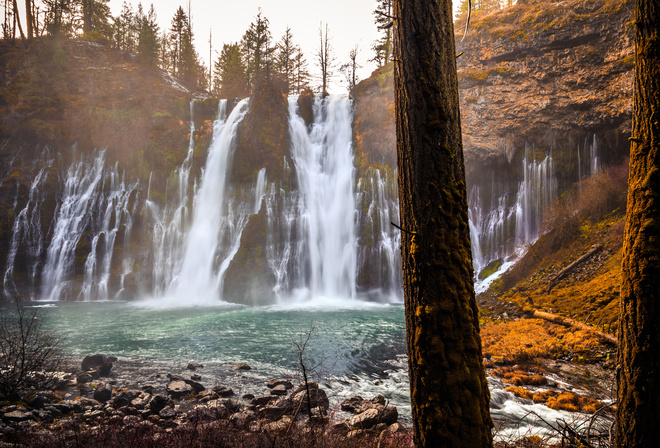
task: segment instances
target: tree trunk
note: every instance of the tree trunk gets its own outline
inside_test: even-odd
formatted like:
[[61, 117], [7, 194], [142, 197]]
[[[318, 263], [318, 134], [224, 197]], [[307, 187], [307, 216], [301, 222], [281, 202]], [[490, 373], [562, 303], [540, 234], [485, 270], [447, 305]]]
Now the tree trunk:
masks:
[[30, 0], [25, 0], [26, 16], [26, 30], [28, 39], [32, 39], [34, 36], [33, 26], [32, 7], [32, 1]]
[[25, 35], [22, 28], [20, 21], [20, 18], [18, 9], [17, 0], [13, 0], [14, 16], [14, 20], [18, 27], [20, 33], [21, 39], [25, 39]]
[[626, 227], [624, 237], [620, 305], [618, 371], [618, 401], [616, 431], [616, 446], [629, 448], [655, 446], [660, 436], [658, 421], [660, 414], [660, 151], [660, 129], [658, 124], [660, 109], [660, 2], [656, 0], [636, 0], [636, 54], [633, 123]]
[[488, 386], [483, 365], [474, 287], [460, 123], [451, 1], [397, 0], [394, 4], [395, 81], [398, 175], [402, 237], [401, 245], [405, 302], [411, 402], [415, 447], [491, 447], [492, 441]]

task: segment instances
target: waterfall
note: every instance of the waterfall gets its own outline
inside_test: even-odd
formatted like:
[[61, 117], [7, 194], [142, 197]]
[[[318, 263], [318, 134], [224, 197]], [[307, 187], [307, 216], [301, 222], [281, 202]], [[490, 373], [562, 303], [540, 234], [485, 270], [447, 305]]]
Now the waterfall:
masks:
[[554, 175], [554, 164], [551, 152], [540, 161], [535, 160], [531, 155], [535, 152], [526, 146], [525, 155], [521, 163], [522, 179], [518, 184], [516, 190], [511, 191], [509, 185], [503, 185], [495, 181], [494, 174], [490, 184], [491, 195], [490, 202], [486, 207], [481, 196], [481, 189], [477, 184], [472, 187], [469, 198], [469, 214], [474, 268], [477, 273], [494, 260], [505, 260], [516, 254], [519, 249], [534, 242], [539, 236], [543, 212], [557, 197], [557, 181]]
[[355, 195], [354, 191], [355, 175], [352, 148], [352, 110], [349, 98], [334, 96], [324, 97], [316, 96], [313, 107], [314, 121], [309, 132], [303, 120], [297, 113], [297, 97], [289, 97], [289, 110], [291, 145], [291, 153], [294, 160], [301, 200], [301, 230], [304, 234], [305, 254], [309, 271], [306, 286], [311, 297], [346, 298], [355, 298], [356, 286]]
[[[64, 192], [55, 212], [53, 233], [46, 255], [46, 261], [42, 275], [42, 298], [51, 301], [71, 296], [81, 286], [78, 297], [88, 300], [93, 298], [101, 300], [108, 299], [108, 284], [117, 233], [121, 228], [130, 233], [132, 211], [129, 208], [129, 201], [138, 184], [128, 185], [120, 179], [116, 165], [111, 169], [105, 169], [105, 152], [100, 150], [92, 162], [82, 159], [71, 164], [66, 173], [64, 181]], [[83, 281], [75, 278], [74, 266], [77, 255], [86, 260]], [[90, 238], [92, 248], [86, 252], [84, 243], [83, 238]]]
[[[189, 186], [195, 145], [194, 144], [194, 99], [190, 104], [190, 133], [186, 157], [180, 166], [174, 171], [175, 188], [173, 200], [166, 197], [165, 203], [161, 208], [151, 197], [151, 174], [149, 181], [149, 187], [145, 205], [145, 209], [151, 221], [150, 237], [151, 243], [151, 282], [153, 286], [152, 293], [156, 296], [162, 296], [172, 282], [182, 253], [186, 228], [189, 222], [190, 210]], [[226, 100], [219, 102], [218, 111], [218, 119], [222, 121], [226, 118]]]
[[358, 271], [360, 277], [372, 285], [379, 285], [373, 290], [364, 292], [378, 300], [400, 301], [402, 294], [401, 258], [400, 253], [400, 231], [390, 224], [399, 221], [399, 204], [397, 199], [398, 193], [396, 189], [396, 171], [392, 172], [386, 169], [373, 167], [368, 169], [364, 176], [358, 181], [358, 205], [357, 209], [359, 218], [358, 228], [361, 232], [358, 245]]
[[[44, 236], [42, 231], [41, 214], [41, 207], [45, 199], [43, 188], [47, 179], [48, 171], [52, 166], [52, 160], [46, 160], [31, 184], [27, 202], [24, 208], [19, 212], [14, 221], [12, 229], [12, 236], [8, 253], [3, 283], [4, 293], [8, 298], [13, 293], [8, 287], [12, 284], [14, 271], [14, 264], [20, 245], [24, 243], [28, 264], [30, 284], [34, 284], [35, 280], [40, 269], [40, 258], [44, 243]], [[17, 208], [18, 194], [18, 185], [13, 208]]]
[[[165, 296], [177, 303], [194, 304], [207, 304], [217, 302], [221, 296], [222, 276], [238, 247], [242, 230], [246, 223], [245, 215], [250, 213], [241, 213], [232, 206], [232, 201], [226, 201], [227, 178], [231, 165], [234, 142], [238, 125], [244, 117], [247, 111], [248, 99], [239, 102], [225, 122], [224, 117], [225, 102], [221, 102], [218, 119], [214, 123], [213, 137], [208, 154], [207, 159], [193, 203], [192, 221], [184, 233], [179, 232], [185, 227], [178, 222], [170, 226], [176, 229], [177, 238], [183, 236], [182, 251], [168, 249], [167, 253], [177, 255], [167, 261], [173, 272], [171, 280], [165, 291]], [[179, 219], [180, 213], [175, 213], [175, 219]], [[180, 195], [180, 204], [185, 200]]]

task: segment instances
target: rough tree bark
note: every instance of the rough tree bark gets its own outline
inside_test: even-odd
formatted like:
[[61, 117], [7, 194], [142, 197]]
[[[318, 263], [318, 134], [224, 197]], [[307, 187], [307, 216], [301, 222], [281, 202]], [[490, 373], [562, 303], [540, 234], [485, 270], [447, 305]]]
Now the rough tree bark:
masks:
[[624, 238], [620, 305], [618, 369], [617, 373], [618, 399], [616, 430], [616, 446], [629, 448], [656, 446], [660, 437], [660, 350], [660, 150], [660, 0], [637, 0], [635, 17], [636, 31], [636, 54], [632, 142], [631, 147], [626, 228]]
[[415, 447], [492, 447], [492, 422], [489, 412], [489, 392], [483, 364], [474, 288], [459, 110], [451, 2], [447, 0], [396, 0], [394, 4], [395, 38], [394, 62], [398, 173], [402, 238], [401, 242], [412, 411]]

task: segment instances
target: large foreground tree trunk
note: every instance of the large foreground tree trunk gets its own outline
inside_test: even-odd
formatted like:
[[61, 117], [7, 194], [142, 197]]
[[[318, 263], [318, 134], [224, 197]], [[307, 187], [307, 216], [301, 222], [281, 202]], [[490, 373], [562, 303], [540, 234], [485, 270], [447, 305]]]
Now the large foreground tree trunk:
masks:
[[402, 254], [412, 411], [415, 447], [492, 447], [492, 422], [489, 412], [489, 392], [483, 364], [473, 280], [473, 270], [469, 232], [463, 156], [462, 148], [451, 2], [447, 0], [394, 0], [395, 38], [395, 94], [399, 193], [402, 234], [401, 250]]
[[618, 401], [616, 431], [617, 447], [631, 448], [657, 446], [660, 436], [660, 311], [660, 57], [660, 0], [636, 0], [636, 55], [633, 124], [626, 226], [624, 238], [620, 308], [619, 335]]

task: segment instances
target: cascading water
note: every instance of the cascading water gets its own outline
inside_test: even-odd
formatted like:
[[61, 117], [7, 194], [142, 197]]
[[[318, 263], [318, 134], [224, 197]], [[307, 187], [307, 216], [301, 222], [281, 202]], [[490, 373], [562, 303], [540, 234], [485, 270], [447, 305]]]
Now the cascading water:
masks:
[[298, 106], [296, 97], [289, 97], [289, 118], [291, 142], [291, 153], [294, 159], [301, 199], [301, 224], [298, 229], [303, 233], [304, 249], [299, 252], [305, 253], [308, 271], [306, 285], [310, 297], [326, 297], [336, 299], [353, 299], [356, 295], [356, 274], [355, 197], [354, 189], [355, 177], [352, 149], [352, 114], [350, 100], [344, 97], [332, 96], [325, 98], [317, 96], [314, 102], [314, 121], [309, 132], [304, 121], [297, 113]]
[[[91, 164], [83, 159], [73, 163], [67, 170], [62, 198], [55, 213], [53, 234], [46, 255], [46, 261], [42, 275], [42, 298], [51, 301], [74, 295], [79, 286], [81, 290], [77, 296], [86, 300], [92, 299], [103, 300], [108, 299], [108, 285], [115, 240], [118, 232], [122, 227], [126, 233], [130, 232], [133, 210], [128, 209], [131, 197], [138, 184], [128, 185], [120, 179], [116, 165], [111, 169], [105, 169], [105, 151], [100, 151]], [[75, 285], [74, 266], [77, 254], [86, 257], [83, 285]], [[79, 245], [84, 235], [91, 236], [91, 251], [82, 254]]]
[[378, 286], [375, 290], [363, 291], [376, 299], [397, 302], [402, 298], [402, 283], [400, 245], [400, 231], [390, 224], [399, 221], [399, 204], [397, 199], [396, 182], [396, 173], [376, 168], [369, 168], [358, 184], [358, 209], [360, 235], [358, 247], [358, 270], [362, 277], [369, 277], [369, 284]]
[[[52, 159], [46, 159], [38, 173], [32, 181], [26, 205], [18, 214], [15, 219], [12, 230], [12, 236], [9, 249], [3, 283], [4, 294], [8, 297], [13, 294], [15, 287], [10, 288], [13, 282], [14, 265], [21, 243], [25, 244], [25, 249], [28, 265], [30, 284], [34, 283], [41, 266], [41, 255], [45, 238], [42, 231], [41, 210], [45, 197], [43, 190], [49, 170], [52, 166]], [[14, 210], [17, 206], [18, 189], [14, 201]]]
[[235, 211], [231, 201], [227, 201], [225, 197], [228, 173], [231, 168], [231, 156], [238, 126], [247, 112], [248, 99], [239, 102], [226, 120], [224, 120], [226, 102], [220, 102], [219, 117], [215, 122], [212, 141], [199, 186], [194, 198], [192, 222], [186, 230], [180, 259], [175, 263], [171, 282], [165, 290], [166, 300], [179, 304], [193, 305], [217, 303], [221, 296], [222, 278], [229, 262], [238, 248], [241, 232], [247, 221], [246, 217], [255, 205], [250, 206], [247, 213], [239, 206]]
[[[515, 201], [511, 200], [512, 192], [495, 181], [494, 174], [492, 180], [490, 204], [486, 209], [480, 195], [480, 188], [475, 185], [470, 192], [469, 203], [470, 226], [473, 250], [473, 263], [477, 273], [493, 260], [504, 260], [516, 254], [518, 250], [536, 240], [539, 235], [543, 212], [557, 197], [557, 181], [554, 175], [554, 165], [552, 154], [546, 155], [542, 161], [533, 160], [530, 156], [530, 149], [526, 146], [525, 155], [522, 161], [523, 178], [518, 185]], [[476, 289], [480, 291], [480, 284]]]

